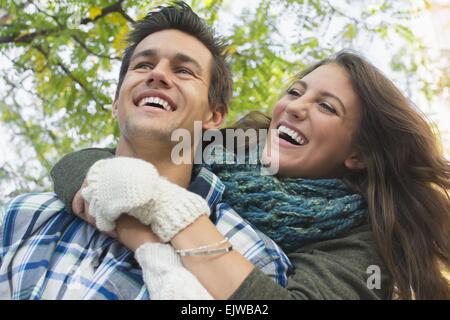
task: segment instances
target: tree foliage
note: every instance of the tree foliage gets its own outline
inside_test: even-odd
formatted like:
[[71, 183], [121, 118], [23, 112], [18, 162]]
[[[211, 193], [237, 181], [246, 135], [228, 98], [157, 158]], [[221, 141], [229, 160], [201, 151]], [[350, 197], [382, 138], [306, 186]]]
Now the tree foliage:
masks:
[[[49, 189], [48, 172], [52, 165], [65, 154], [78, 149], [95, 145], [105, 146], [114, 142], [118, 135], [118, 130], [111, 116], [111, 104], [118, 78], [118, 72], [126, 35], [134, 21], [142, 17], [152, 7], [166, 1], [119, 0], [71, 1], [0, 0], [0, 60], [1, 64], [0, 95], [1, 122], [13, 135], [19, 157], [14, 164], [5, 163], [0, 172], [0, 189], [14, 182], [14, 187], [0, 194], [1, 202], [22, 191]], [[239, 1], [205, 0], [193, 0], [188, 2], [203, 17], [227, 37], [235, 85], [229, 123], [249, 110], [269, 111], [292, 76], [307, 64], [345, 47], [367, 48], [373, 41], [380, 41], [390, 46], [395, 42], [398, 50], [389, 57], [392, 67], [406, 78], [423, 82], [422, 90], [429, 96], [442, 87], [432, 81], [416, 78], [417, 63], [427, 64], [427, 58], [408, 26], [412, 12], [408, 1], [372, 1], [368, 6], [366, 1], [290, 0], [260, 0], [236, 13], [233, 9]]]

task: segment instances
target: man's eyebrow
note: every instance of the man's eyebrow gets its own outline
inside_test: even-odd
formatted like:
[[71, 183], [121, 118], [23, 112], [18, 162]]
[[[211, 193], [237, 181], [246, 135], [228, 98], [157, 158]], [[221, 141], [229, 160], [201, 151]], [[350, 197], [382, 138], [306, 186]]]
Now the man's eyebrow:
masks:
[[[344, 114], [346, 113], [346, 109], [344, 104], [339, 97], [327, 91], [325, 91], [319, 90], [319, 94], [323, 96], [327, 96], [333, 98], [337, 100], [341, 106]], [[296, 80], [293, 84], [297, 83], [304, 87], [305, 91], [308, 87], [308, 86], [306, 82], [302, 80]]]
[[130, 58], [130, 62], [140, 57], [152, 57], [157, 55], [157, 51], [153, 49], [147, 49], [142, 51], [141, 51], [133, 55], [131, 59]]

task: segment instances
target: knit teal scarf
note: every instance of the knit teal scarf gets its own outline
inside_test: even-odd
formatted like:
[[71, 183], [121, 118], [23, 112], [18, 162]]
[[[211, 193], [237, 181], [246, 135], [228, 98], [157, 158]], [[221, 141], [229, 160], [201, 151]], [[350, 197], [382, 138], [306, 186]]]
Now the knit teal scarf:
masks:
[[261, 164], [221, 164], [213, 163], [207, 167], [219, 177], [226, 187], [223, 196], [222, 200], [229, 205], [245, 219], [276, 242], [288, 254], [308, 243], [334, 238], [339, 236], [362, 223], [367, 215], [367, 207], [363, 198], [358, 194], [351, 192], [340, 179], [320, 179], [280, 178], [269, 175], [261, 175]]

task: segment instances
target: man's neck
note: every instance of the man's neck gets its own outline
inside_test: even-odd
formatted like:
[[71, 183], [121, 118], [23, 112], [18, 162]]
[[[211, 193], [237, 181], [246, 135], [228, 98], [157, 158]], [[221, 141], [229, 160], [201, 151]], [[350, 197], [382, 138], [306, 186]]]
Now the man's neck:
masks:
[[116, 156], [123, 156], [137, 158], [144, 160], [153, 164], [156, 168], [161, 176], [165, 177], [170, 181], [182, 187], [187, 188], [190, 183], [192, 172], [192, 164], [175, 164], [171, 158], [171, 147], [156, 145], [153, 144], [152, 147], [147, 146], [139, 146], [128, 142], [121, 138], [116, 149]]

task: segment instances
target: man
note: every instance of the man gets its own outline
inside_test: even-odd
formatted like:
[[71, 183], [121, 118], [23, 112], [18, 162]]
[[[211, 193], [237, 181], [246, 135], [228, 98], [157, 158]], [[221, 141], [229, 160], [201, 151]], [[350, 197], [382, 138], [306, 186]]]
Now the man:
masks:
[[[231, 78], [222, 54], [223, 46], [199, 17], [183, 2], [150, 13], [141, 21], [136, 24], [129, 37], [130, 46], [126, 49], [122, 63], [118, 86], [113, 105], [113, 116], [117, 118], [121, 133], [115, 155], [139, 158], [153, 164], [160, 174], [173, 183], [205, 198], [211, 212], [211, 217], [219, 230], [227, 230], [229, 239], [233, 246], [255, 265], [268, 274], [278, 283], [285, 285], [287, 270], [290, 266], [288, 259], [272, 241], [254, 229], [225, 205], [219, 205], [224, 186], [212, 173], [204, 169], [192, 177], [192, 162], [176, 165], [170, 159], [173, 143], [170, 138], [174, 129], [183, 128], [193, 133], [194, 121], [201, 121], [204, 129], [218, 128], [223, 122], [231, 94]], [[52, 193], [22, 195], [14, 199], [0, 215], [0, 248], [0, 299], [146, 299], [151, 298], [142, 278], [142, 271], [133, 256], [132, 252], [115, 240], [68, 212], [71, 208], [65, 208], [62, 202]], [[125, 229], [129, 219], [117, 221], [117, 229]], [[72, 184], [77, 191], [81, 185], [81, 180]], [[80, 213], [83, 208], [74, 208]]]

